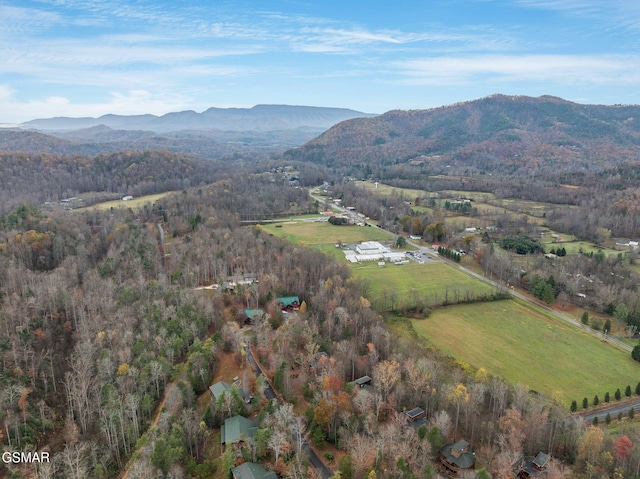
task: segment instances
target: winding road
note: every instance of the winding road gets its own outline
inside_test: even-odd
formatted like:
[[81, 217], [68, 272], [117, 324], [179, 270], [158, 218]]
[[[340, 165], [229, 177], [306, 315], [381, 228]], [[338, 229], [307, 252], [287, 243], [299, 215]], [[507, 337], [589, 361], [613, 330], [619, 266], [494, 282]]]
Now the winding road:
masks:
[[[303, 449], [306, 453], [312, 466], [319, 472], [323, 479], [329, 479], [333, 474], [326, 466], [310, 446], [305, 438], [303, 441]], [[262, 374], [267, 385], [264, 391], [265, 396], [268, 400], [278, 398], [268, 378], [264, 373], [254, 357], [251, 350], [247, 345], [246, 349], [247, 357], [255, 372], [256, 376]]]

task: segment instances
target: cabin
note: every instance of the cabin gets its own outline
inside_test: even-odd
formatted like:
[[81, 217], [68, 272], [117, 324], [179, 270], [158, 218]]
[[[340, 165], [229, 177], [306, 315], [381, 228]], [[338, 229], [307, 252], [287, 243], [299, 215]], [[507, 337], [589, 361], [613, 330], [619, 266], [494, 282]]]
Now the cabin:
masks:
[[466, 440], [462, 439], [455, 443], [445, 445], [440, 451], [440, 461], [447, 474], [452, 477], [457, 477], [461, 471], [474, 470], [476, 459], [475, 455], [471, 450], [471, 446]]
[[533, 457], [529, 456], [525, 456], [522, 460], [519, 471], [517, 475], [518, 479], [530, 479], [541, 477], [546, 475], [546, 466], [550, 459], [549, 455], [542, 452], [539, 452], [537, 456]]
[[212, 393], [214, 400], [216, 400], [226, 392], [230, 390], [232, 385], [228, 383], [223, 381], [220, 381], [210, 386], [209, 388]]
[[278, 476], [272, 471], [268, 471], [260, 464], [249, 462], [244, 463], [231, 469], [232, 479], [278, 479]]
[[372, 378], [367, 375], [357, 379], [354, 381], [355, 385], [361, 388], [365, 387], [366, 386], [371, 386], [372, 380]]
[[221, 428], [221, 444], [227, 445], [232, 444], [240, 444], [251, 438], [255, 437], [256, 432], [258, 428], [253, 421], [242, 416], [237, 416], [227, 418]]
[[262, 319], [265, 312], [261, 309], [245, 309], [244, 313], [245, 313], [246, 317], [245, 324], [253, 324], [254, 321], [258, 321]]
[[421, 425], [428, 426], [428, 422], [425, 418], [426, 414], [424, 410], [419, 407], [404, 412], [406, 421], [406, 425], [417, 430]]
[[290, 311], [299, 310], [301, 302], [298, 296], [291, 296], [289, 297], [281, 297], [276, 299], [276, 302], [282, 311]]

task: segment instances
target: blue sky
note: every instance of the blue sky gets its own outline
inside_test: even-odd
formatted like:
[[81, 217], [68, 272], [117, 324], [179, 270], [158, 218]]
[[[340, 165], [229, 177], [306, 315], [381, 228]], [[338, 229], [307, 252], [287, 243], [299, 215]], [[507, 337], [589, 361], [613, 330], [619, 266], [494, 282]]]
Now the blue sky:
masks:
[[616, 104], [640, 104], [640, 2], [636, 0], [358, 0], [329, 0], [215, 1], [193, 0], [0, 0], [0, 124], [57, 116], [99, 116], [103, 114], [159, 114], [190, 109], [200, 112], [210, 107], [248, 107], [262, 103], [344, 107], [377, 114], [393, 109], [424, 109], [479, 98], [495, 93], [536, 96], [550, 94], [581, 103]]

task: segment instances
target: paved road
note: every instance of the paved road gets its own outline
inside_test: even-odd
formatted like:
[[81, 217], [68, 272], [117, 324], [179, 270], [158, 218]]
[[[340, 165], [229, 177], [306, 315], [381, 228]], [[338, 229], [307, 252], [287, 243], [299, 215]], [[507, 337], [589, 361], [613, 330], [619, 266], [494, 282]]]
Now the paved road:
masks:
[[636, 412], [640, 413], [640, 400], [636, 400], [634, 401], [623, 404], [610, 403], [609, 407], [594, 412], [586, 413], [578, 413], [578, 415], [584, 418], [587, 423], [591, 423], [595, 417], [598, 417], [598, 421], [601, 422], [605, 420], [607, 414], [609, 414], [612, 419], [616, 419], [620, 412], [624, 417], [628, 417], [629, 410], [633, 407]]
[[[303, 443], [303, 449], [308, 456], [311, 464], [321, 475], [323, 479], [329, 479], [333, 474], [325, 465], [305, 439]], [[262, 371], [260, 367], [257, 363], [250, 349], [246, 347], [247, 358], [254, 369], [256, 376], [263, 375], [267, 385], [264, 391], [265, 397], [268, 399], [275, 399], [276, 395], [266, 375]]]

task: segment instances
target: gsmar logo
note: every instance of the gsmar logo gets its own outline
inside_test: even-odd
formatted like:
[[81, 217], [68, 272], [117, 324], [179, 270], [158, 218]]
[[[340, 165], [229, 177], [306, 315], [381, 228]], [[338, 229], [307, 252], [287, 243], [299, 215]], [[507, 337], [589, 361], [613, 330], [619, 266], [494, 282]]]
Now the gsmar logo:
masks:
[[2, 462], [6, 464], [13, 464], [36, 463], [46, 463], [50, 462], [49, 452], [46, 451], [42, 452], [21, 452], [15, 451], [13, 452], [7, 451], [2, 453]]

